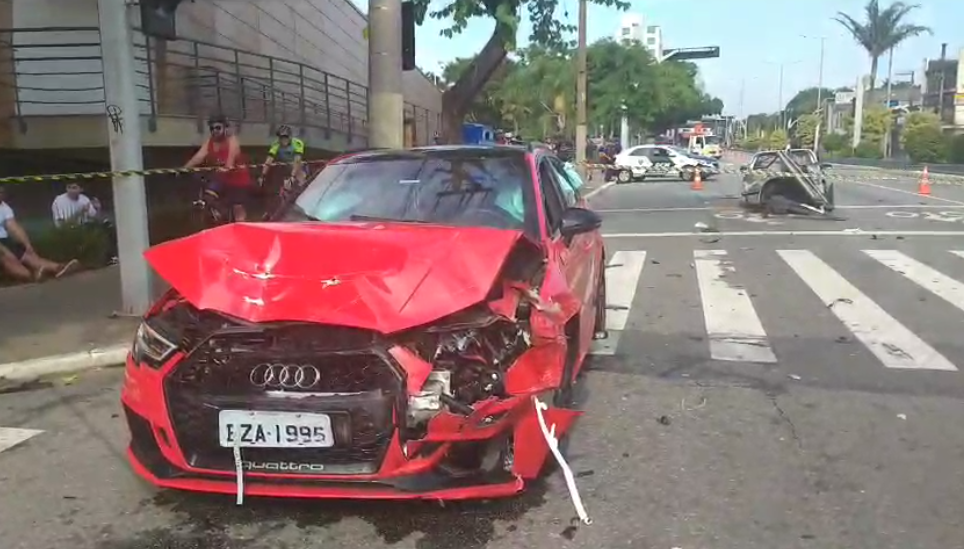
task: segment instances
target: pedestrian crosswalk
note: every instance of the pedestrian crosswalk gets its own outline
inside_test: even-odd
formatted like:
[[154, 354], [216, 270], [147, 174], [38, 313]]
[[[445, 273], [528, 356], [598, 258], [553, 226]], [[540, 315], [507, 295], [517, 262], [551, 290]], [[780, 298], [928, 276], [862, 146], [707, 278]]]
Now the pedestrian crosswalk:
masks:
[[[964, 250], [936, 250], [948, 260], [938, 261], [942, 268], [935, 268], [931, 259], [914, 258], [914, 250], [878, 249], [853, 250], [859, 257], [850, 259], [859, 267], [840, 269], [839, 254], [834, 256], [836, 263], [820, 256], [833, 253], [803, 249], [766, 250], [785, 272], [780, 283], [784, 308], [794, 323], [832, 322], [846, 331], [886, 369], [958, 371], [959, 366], [935, 348], [959, 348], [959, 341], [946, 341], [957, 333], [955, 326], [964, 327], [964, 283], [946, 273], [950, 271], [964, 273]], [[767, 364], [781, 362], [779, 344], [775, 349], [768, 331], [775, 315], [762, 315], [758, 312], [769, 282], [751, 274], [761, 263], [733, 255], [722, 249], [700, 249], [685, 252], [691, 271], [693, 296], [669, 295], [659, 287], [659, 276], [645, 276], [649, 269], [658, 268], [660, 254], [680, 254], [680, 250], [616, 251], [608, 261], [606, 273], [607, 328], [610, 338], [596, 342], [592, 355], [620, 355], [636, 334], [647, 331], [646, 320], [633, 325], [630, 321], [660, 299], [681, 302], [696, 300], [701, 313], [707, 357], [713, 360]], [[792, 310], [804, 299], [815, 300], [827, 314], [792, 317]], [[940, 326], [945, 341], [935, 342], [932, 329], [921, 336], [906, 325]], [[909, 306], [895, 305], [897, 298], [911, 290], [930, 296], [916, 298]], [[920, 321], [935, 311], [938, 304], [957, 318]], [[752, 293], [744, 283], [751, 279], [755, 281]], [[964, 356], [960, 357], [960, 367], [964, 368]]]

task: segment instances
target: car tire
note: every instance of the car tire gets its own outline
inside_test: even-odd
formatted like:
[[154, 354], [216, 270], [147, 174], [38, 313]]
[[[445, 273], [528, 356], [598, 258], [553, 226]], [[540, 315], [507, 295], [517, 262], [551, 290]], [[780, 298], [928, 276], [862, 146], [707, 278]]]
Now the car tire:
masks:
[[629, 183], [633, 181], [633, 176], [631, 170], [620, 170], [617, 175], [617, 183], [622, 184]]

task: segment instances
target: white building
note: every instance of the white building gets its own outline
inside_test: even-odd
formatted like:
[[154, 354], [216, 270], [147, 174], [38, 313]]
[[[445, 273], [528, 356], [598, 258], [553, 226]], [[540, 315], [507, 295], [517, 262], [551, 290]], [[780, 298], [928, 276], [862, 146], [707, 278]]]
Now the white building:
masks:
[[663, 42], [662, 39], [661, 26], [649, 24], [641, 14], [625, 14], [622, 18], [618, 29], [614, 38], [618, 41], [635, 41], [641, 44], [649, 50], [658, 61], [662, 59]]

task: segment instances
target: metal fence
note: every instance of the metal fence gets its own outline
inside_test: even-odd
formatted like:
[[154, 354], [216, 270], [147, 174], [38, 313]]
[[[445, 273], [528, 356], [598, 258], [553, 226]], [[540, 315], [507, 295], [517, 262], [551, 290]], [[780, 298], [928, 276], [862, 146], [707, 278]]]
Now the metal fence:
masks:
[[[350, 136], [367, 136], [367, 87], [305, 64], [197, 40], [164, 41], [151, 39], [136, 31], [134, 41], [137, 76], [136, 85], [143, 115], [149, 116], [149, 130], [154, 132], [158, 116], [191, 116], [200, 118], [218, 111], [235, 120], [316, 128], [343, 133]], [[14, 117], [104, 114], [105, 98], [100, 36], [97, 27], [46, 27], [39, 28], [0, 29], [0, 103], [12, 100]], [[437, 126], [439, 114], [406, 102], [405, 115], [414, 122], [420, 142], [427, 142]]]

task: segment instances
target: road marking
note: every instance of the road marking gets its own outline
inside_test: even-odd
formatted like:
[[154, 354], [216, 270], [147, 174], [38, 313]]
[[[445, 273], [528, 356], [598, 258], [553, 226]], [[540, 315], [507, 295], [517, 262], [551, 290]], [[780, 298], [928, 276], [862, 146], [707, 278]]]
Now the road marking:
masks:
[[600, 209], [594, 210], [598, 213], [646, 213], [651, 212], [655, 213], [662, 212], [668, 212], [701, 211], [709, 211], [713, 209], [709, 207], [680, 207], [678, 208], [640, 208], [618, 209]]
[[957, 367], [900, 323], [827, 264], [808, 250], [777, 250], [778, 254], [827, 306], [848, 329], [888, 368], [956, 371]]
[[896, 250], [863, 250], [864, 253], [913, 282], [943, 299], [960, 310], [964, 311], [964, 284]]
[[650, 238], [727, 236], [731, 237], [742, 236], [748, 237], [753, 236], [848, 236], [867, 237], [871, 235], [884, 236], [918, 236], [922, 237], [935, 236], [964, 236], [964, 231], [955, 230], [941, 231], [930, 230], [926, 231], [866, 231], [859, 229], [844, 229], [842, 230], [829, 230], [799, 231], [785, 230], [763, 231], [725, 231], [717, 233], [691, 232], [659, 232], [637, 233], [603, 233], [603, 238]]
[[610, 260], [606, 269], [606, 285], [607, 317], [606, 328], [610, 335], [607, 339], [595, 341], [593, 345], [592, 354], [601, 355], [615, 355], [621, 334], [625, 329], [628, 322], [630, 312], [646, 259], [646, 251], [616, 251]]
[[959, 257], [964, 258], [964, 251], [959, 251], [953, 250], [949, 252]]
[[703, 314], [709, 341], [711, 359], [726, 361], [755, 362], [773, 363], [777, 360], [769, 344], [761, 322], [745, 289], [739, 286], [730, 278], [735, 272], [725, 250], [694, 250], [693, 254], [699, 289], [703, 305]]
[[603, 185], [596, 189], [591, 191], [585, 195], [585, 199], [587, 200], [597, 194], [613, 186], [617, 182], [608, 182], [603, 184]]
[[905, 194], [917, 197], [941, 201], [962, 206], [964, 206], [964, 202], [930, 195], [921, 195], [918, 193], [901, 189], [871, 183], [856, 181], [851, 182], [853, 183], [863, 185]]
[[0, 453], [9, 449], [43, 432], [39, 430], [14, 428], [6, 428], [0, 427]]

